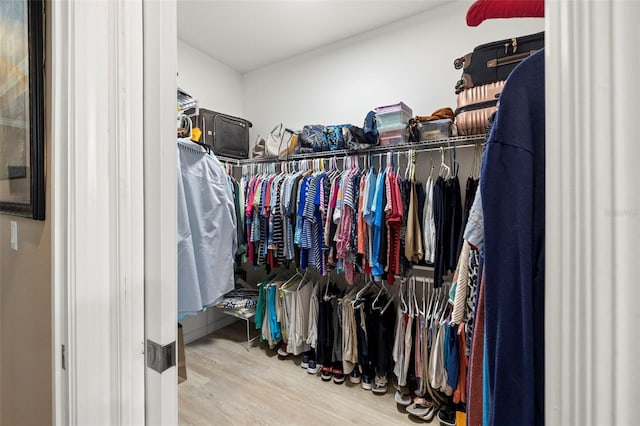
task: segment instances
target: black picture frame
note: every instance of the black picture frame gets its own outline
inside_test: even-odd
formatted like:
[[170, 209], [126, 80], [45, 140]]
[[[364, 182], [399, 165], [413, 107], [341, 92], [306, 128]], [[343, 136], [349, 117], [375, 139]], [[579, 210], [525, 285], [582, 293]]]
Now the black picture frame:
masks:
[[[38, 220], [45, 220], [45, 65], [45, 45], [44, 4], [43, 0], [11, 0], [1, 7], [12, 8], [21, 1], [26, 8], [26, 17], [28, 28], [28, 53], [28, 76], [21, 77], [25, 84], [28, 79], [28, 111], [24, 112], [28, 119], [28, 140], [16, 141], [6, 136], [4, 141], [0, 139], [0, 144], [8, 144], [4, 147], [4, 153], [12, 149], [10, 144], [14, 144], [15, 149], [22, 149], [26, 146], [30, 152], [23, 154], [24, 164], [12, 165], [0, 160], [1, 167], [6, 167], [6, 172], [0, 169], [0, 183], [5, 185], [0, 187], [0, 213], [29, 217]], [[11, 190], [7, 190], [3, 193], [2, 188], [10, 188], [15, 181], [15, 187], [22, 188], [24, 200], [17, 200], [7, 195]], [[0, 125], [11, 120], [2, 120], [3, 111], [0, 109]], [[15, 16], [8, 17], [4, 19], [13, 19], [12, 24], [16, 24]], [[6, 28], [13, 28], [12, 25], [2, 25]], [[7, 47], [0, 43], [0, 49]], [[0, 138], [7, 133], [0, 132]], [[4, 10], [0, 9], [0, 15]], [[21, 147], [17, 144], [25, 144]]]

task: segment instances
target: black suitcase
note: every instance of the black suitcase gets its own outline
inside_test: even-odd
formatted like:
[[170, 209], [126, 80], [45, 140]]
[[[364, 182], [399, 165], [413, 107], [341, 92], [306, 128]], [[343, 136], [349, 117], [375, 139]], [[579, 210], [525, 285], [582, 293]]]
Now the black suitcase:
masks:
[[522, 61], [532, 54], [544, 47], [544, 32], [488, 43], [478, 46], [470, 53], [454, 61], [454, 68], [463, 70], [462, 78], [458, 81], [455, 87], [455, 93], [458, 94], [464, 90], [474, 87], [505, 80], [513, 69]]
[[199, 128], [202, 132], [202, 138], [200, 142], [210, 146], [215, 154], [231, 158], [246, 159], [249, 155], [249, 130], [252, 126], [252, 123], [245, 119], [205, 109], [200, 108], [199, 113], [194, 120], [194, 126]]

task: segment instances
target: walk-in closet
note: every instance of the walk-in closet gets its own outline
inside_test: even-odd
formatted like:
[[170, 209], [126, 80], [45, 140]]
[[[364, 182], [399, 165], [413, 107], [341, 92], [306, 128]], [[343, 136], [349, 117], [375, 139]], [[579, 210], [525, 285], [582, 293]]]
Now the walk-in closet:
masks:
[[[227, 424], [430, 424], [457, 425], [544, 424], [544, 221], [544, 109], [544, 7], [542, 2], [440, 1], [177, 1], [177, 110], [178, 324], [179, 422], [184, 425]], [[487, 82], [471, 81], [474, 48], [500, 41], [514, 62], [509, 75], [498, 76], [502, 58], [481, 66], [499, 71]], [[237, 145], [236, 135], [223, 136], [223, 121], [233, 121], [249, 134], [247, 148]]]

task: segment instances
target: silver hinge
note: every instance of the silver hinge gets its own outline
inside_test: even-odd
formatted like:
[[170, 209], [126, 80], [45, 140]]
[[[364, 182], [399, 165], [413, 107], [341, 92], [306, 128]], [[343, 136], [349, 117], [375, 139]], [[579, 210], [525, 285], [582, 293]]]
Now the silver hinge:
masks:
[[62, 369], [65, 370], [66, 370], [66, 359], [65, 348], [65, 344], [61, 345], [61, 361]]
[[151, 340], [147, 339], [147, 366], [160, 373], [162, 373], [168, 369], [176, 365], [176, 343], [175, 341], [163, 346]]

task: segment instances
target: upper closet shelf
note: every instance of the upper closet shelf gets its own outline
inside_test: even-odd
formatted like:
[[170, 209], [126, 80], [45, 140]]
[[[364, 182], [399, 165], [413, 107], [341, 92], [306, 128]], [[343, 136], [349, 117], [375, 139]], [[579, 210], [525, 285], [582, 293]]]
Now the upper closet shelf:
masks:
[[374, 146], [370, 148], [356, 151], [342, 150], [324, 151], [305, 154], [294, 154], [279, 158], [277, 157], [250, 159], [241, 159], [229, 158], [217, 155], [218, 160], [238, 166], [262, 163], [284, 162], [296, 160], [335, 157], [359, 156], [373, 154], [380, 154], [390, 152], [404, 152], [410, 150], [417, 152], [431, 151], [440, 149], [459, 148], [471, 147], [484, 142], [486, 138], [486, 134], [473, 135], [453, 137], [417, 142], [383, 146]]
[[177, 105], [178, 115], [183, 114], [185, 110], [194, 109], [188, 116], [195, 116], [199, 114], [199, 102], [190, 95], [184, 91], [179, 88], [177, 90]]

